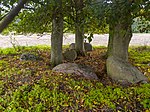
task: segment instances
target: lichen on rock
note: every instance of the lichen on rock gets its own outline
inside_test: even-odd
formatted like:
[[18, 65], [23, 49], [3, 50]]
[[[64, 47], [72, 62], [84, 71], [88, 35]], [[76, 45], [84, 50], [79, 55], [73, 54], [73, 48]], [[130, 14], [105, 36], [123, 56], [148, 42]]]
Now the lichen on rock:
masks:
[[77, 52], [73, 49], [66, 49], [68, 50], [64, 51], [63, 56], [65, 60], [70, 61], [74, 61], [77, 57]]
[[20, 59], [21, 61], [25, 60], [24, 61], [30, 60], [31, 61], [35, 61], [40, 60], [40, 57], [34, 54], [30, 53], [23, 53], [22, 55], [21, 53]]
[[53, 68], [52, 71], [64, 73], [75, 75], [82, 76], [89, 79], [93, 79], [98, 80], [98, 79], [97, 75], [93, 72], [95, 71], [90, 67], [85, 65], [82, 65], [74, 63], [62, 63], [64, 64], [60, 64]]

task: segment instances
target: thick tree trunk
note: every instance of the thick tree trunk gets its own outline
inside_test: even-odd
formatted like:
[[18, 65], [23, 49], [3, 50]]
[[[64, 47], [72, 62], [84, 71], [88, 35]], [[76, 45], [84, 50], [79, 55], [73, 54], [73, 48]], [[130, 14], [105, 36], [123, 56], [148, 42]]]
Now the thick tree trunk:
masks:
[[109, 39], [108, 44], [107, 57], [110, 56], [111, 56], [113, 49], [112, 51], [113, 47], [113, 26], [111, 25], [109, 25]]
[[[128, 60], [128, 51], [129, 43], [131, 39], [132, 35], [132, 31], [131, 27], [132, 21], [130, 13], [130, 9], [129, 11], [125, 11], [128, 9], [126, 7], [124, 11], [123, 9], [121, 10], [126, 12], [125, 13], [121, 12], [121, 14], [118, 13], [116, 13], [116, 17], [118, 17], [120, 18], [113, 19], [113, 23], [112, 20], [109, 25], [110, 25], [109, 37], [108, 54], [108, 58], [106, 64], [107, 68], [107, 72], [108, 76], [109, 76], [114, 80], [122, 84], [133, 83], [143, 82], [147, 82], [148, 81], [146, 77], [136, 68], [129, 63]], [[118, 16], [117, 14], [118, 14], [120, 15]]]
[[56, 67], [55, 66], [62, 63], [62, 51], [63, 35], [63, 18], [62, 9], [62, 5], [61, 0], [59, 0], [59, 5], [57, 5], [54, 9], [53, 13], [52, 28], [51, 43], [51, 63], [52, 67]]
[[[121, 24], [123, 23], [119, 24], [121, 23], [118, 23], [114, 25], [110, 24], [109, 41], [108, 48], [109, 48], [108, 52], [109, 56], [115, 56], [123, 59], [124, 60], [128, 61], [128, 48], [130, 40], [131, 40], [132, 34], [131, 28], [131, 23]], [[126, 26], [124, 25], [129, 24], [130, 24], [130, 25]]]
[[28, 0], [19, 0], [18, 4], [15, 8], [10, 11], [8, 15], [4, 17], [0, 23], [0, 33], [9, 25], [18, 14], [22, 8], [23, 8], [25, 3], [27, 3]]

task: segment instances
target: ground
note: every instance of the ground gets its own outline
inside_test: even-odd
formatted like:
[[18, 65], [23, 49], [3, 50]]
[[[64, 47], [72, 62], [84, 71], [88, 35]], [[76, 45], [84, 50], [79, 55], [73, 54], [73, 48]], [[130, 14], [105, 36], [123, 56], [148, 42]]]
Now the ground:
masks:
[[[131, 85], [128, 87], [122, 87], [111, 81], [110, 77], [107, 77], [106, 70], [106, 47], [95, 47], [93, 51], [88, 53], [86, 57], [78, 57], [74, 62], [87, 65], [92, 67], [99, 78], [99, 81], [85, 79], [84, 77], [74, 76], [70, 74], [55, 73], [51, 71], [50, 62], [50, 53], [49, 47], [42, 46], [38, 47], [20, 47], [15, 49], [11, 48], [4, 49], [0, 49], [0, 86], [0, 111], [24, 111], [22, 112], [33, 111], [39, 112], [48, 111], [67, 111], [71, 110], [78, 111], [101, 111], [105, 112], [122, 111], [149, 111], [150, 105], [150, 98], [149, 100], [150, 92], [150, 84], [141, 84]], [[138, 68], [145, 75], [150, 79], [150, 47], [145, 46], [143, 47], [136, 47], [129, 50], [130, 62]], [[19, 58], [22, 52], [31, 52], [40, 55], [43, 59], [36, 61], [20, 61]]]

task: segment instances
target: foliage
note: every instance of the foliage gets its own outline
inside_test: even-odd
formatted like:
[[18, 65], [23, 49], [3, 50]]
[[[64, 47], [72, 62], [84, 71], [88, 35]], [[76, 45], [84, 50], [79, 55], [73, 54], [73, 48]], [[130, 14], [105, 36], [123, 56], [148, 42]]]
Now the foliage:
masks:
[[[125, 4], [127, 10], [130, 9], [132, 14], [132, 19], [137, 17], [141, 18], [140, 23], [141, 24], [146, 23], [143, 27], [143, 25], [136, 25], [137, 31], [140, 32], [149, 32], [149, 26], [147, 23], [149, 23], [149, 13], [150, 5], [149, 0], [137, 0], [135, 1], [131, 0], [127, 2], [124, 0], [120, 1], [116, 1], [117, 5], [116, 6], [112, 3], [115, 1], [109, 0], [110, 1], [104, 0], [99, 1], [95, 0], [83, 0], [83, 4], [82, 17], [77, 17], [80, 18], [85, 18], [81, 21], [81, 25], [84, 25], [85, 27], [84, 29], [86, 33], [108, 33], [109, 29], [109, 27], [108, 23], [110, 22], [110, 17], [113, 23], [113, 19], [117, 19], [117, 17], [115, 14], [125, 8], [122, 4]], [[37, 1], [35, 0], [31, 0], [25, 6], [25, 7], [21, 12], [9, 26], [4, 32], [5, 34], [9, 31], [17, 31], [17, 33], [30, 33], [30, 32], [34, 33], [38, 33], [51, 32], [52, 20], [52, 15], [53, 7], [55, 4], [54, 0], [41, 0]], [[62, 7], [64, 18], [64, 32], [74, 32], [75, 28], [76, 21], [75, 21], [77, 14], [76, 5], [74, 1], [74, 0], [69, 1], [65, 0], [63, 0], [63, 9]], [[6, 15], [7, 15], [10, 10], [16, 5], [18, 1], [16, 0], [3, 0], [1, 4], [6, 8], [1, 8], [1, 19]], [[116, 9], [120, 6], [119, 10]], [[134, 23], [134, 27], [135, 25], [137, 23]], [[135, 30], [134, 28], [133, 31]]]
[[[20, 51], [16, 54], [6, 53], [7, 49], [1, 49], [0, 59], [1, 57], [0, 66], [1, 66], [0, 71], [0, 110], [5, 112], [10, 111], [29, 111], [33, 112], [52, 111], [101, 111], [105, 110], [108, 111], [149, 111], [150, 106], [149, 102], [150, 90], [150, 84], [141, 84], [133, 85], [129, 87], [121, 87], [114, 84], [111, 81], [106, 75], [106, 71], [105, 64], [106, 59], [103, 54], [106, 54], [106, 47], [94, 47], [95, 50], [90, 53], [84, 58], [80, 57], [74, 62], [78, 63], [87, 64], [91, 66], [99, 77], [99, 81], [89, 80], [82, 77], [77, 76], [69, 74], [65, 74], [52, 72], [49, 66], [49, 57], [50, 55], [48, 46], [40, 46], [36, 47], [32, 46], [33, 47], [25, 47]], [[130, 49], [130, 61], [138, 67], [139, 67], [142, 72], [146, 72], [146, 76], [150, 76], [148, 69], [147, 63], [149, 63], [149, 47], [142, 47], [134, 48]], [[28, 61], [20, 61], [19, 57], [22, 52], [34, 52], [40, 55], [44, 59], [36, 62]], [[146, 65], [143, 67], [139, 66], [139, 64]], [[13, 48], [10, 49], [13, 50]]]
[[133, 47], [131, 51], [131, 49], [129, 50], [130, 52], [129, 53], [130, 57], [130, 61], [142, 71], [144, 75], [146, 75], [150, 80], [150, 47], [148, 46], [143, 46], [141, 47]]
[[[55, 3], [53, 0], [49, 1], [48, 0], [44, 0], [37, 2], [35, 0], [31, 0], [25, 7], [21, 12], [15, 19], [12, 24], [8, 25], [10, 26], [3, 32], [11, 31], [15, 31], [14, 30], [18, 33], [30, 33], [30, 32], [34, 33], [38, 33], [51, 32], [52, 20], [52, 15], [53, 7]], [[90, 4], [95, 0], [87, 0], [89, 1], [83, 0], [84, 7], [83, 8], [82, 13], [82, 17], [78, 17], [78, 19], [85, 18], [81, 21], [80, 25], [84, 25], [85, 27], [85, 29], [84, 29], [86, 33], [107, 33], [108, 31], [108, 25], [105, 20], [106, 19], [102, 19], [104, 16], [100, 19], [99, 17], [94, 10], [96, 9], [95, 6]], [[76, 5], [75, 1], [71, 1], [63, 0], [63, 9], [62, 7], [64, 18], [64, 32], [74, 32], [75, 28], [76, 21], [75, 21], [77, 14], [81, 11], [78, 11], [78, 7], [76, 10]], [[9, 7], [9, 10], [4, 9], [5, 11], [8, 11], [12, 9], [12, 7], [14, 7], [17, 2], [12, 0], [10, 4], [8, 0], [7, 5], [4, 3], [2, 4], [6, 7]], [[4, 13], [7, 14], [6, 12]]]
[[5, 50], [2, 48], [0, 48], [0, 54], [5, 54], [3, 55], [12, 54], [16, 54], [18, 52], [14, 49], [10, 48], [6, 48]]
[[135, 18], [133, 24], [132, 23], [132, 28], [134, 33], [144, 33], [142, 32], [146, 33], [150, 33], [150, 21], [149, 21], [142, 17], [137, 17], [139, 18]]

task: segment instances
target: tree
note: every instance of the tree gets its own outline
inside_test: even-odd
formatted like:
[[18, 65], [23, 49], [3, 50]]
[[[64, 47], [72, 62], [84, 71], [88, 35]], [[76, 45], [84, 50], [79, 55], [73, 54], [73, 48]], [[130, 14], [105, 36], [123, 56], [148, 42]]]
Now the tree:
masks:
[[132, 35], [132, 31], [131, 27], [133, 18], [131, 14], [132, 14], [132, 3], [131, 1], [121, 0], [112, 0], [111, 9], [111, 14], [109, 18], [109, 36], [108, 53], [108, 57], [106, 65], [107, 67], [107, 74], [113, 79], [121, 83], [137, 83], [141, 81], [147, 81], [147, 78], [136, 68], [129, 63], [128, 58], [128, 51], [129, 43], [131, 39]]
[[84, 28], [85, 20], [86, 16], [84, 16], [84, 12], [83, 7], [84, 9], [85, 1], [83, 0], [70, 0], [67, 4], [66, 6], [65, 19], [66, 26], [70, 28], [66, 28], [70, 30], [71, 29], [74, 33], [75, 31], [75, 48], [78, 55], [85, 56], [84, 43]]
[[52, 28], [51, 43], [51, 63], [52, 67], [53, 67], [61, 63], [62, 63], [62, 49], [63, 33], [63, 17], [62, 4], [62, 0], [58, 0], [56, 1], [55, 2], [55, 3], [53, 7], [52, 22]]
[[76, 14], [75, 19], [75, 48], [78, 55], [85, 56], [84, 41], [84, 22], [83, 24], [84, 18], [83, 9], [84, 5], [83, 0], [74, 0], [75, 6], [75, 16]]
[[8, 15], [6, 15], [0, 23], [0, 34], [8, 25], [9, 24], [10, 24], [18, 14], [22, 8], [23, 8], [25, 3], [27, 3], [28, 0], [19, 0], [18, 5], [10, 11]]
[[50, 1], [46, 0], [38, 1], [33, 0], [35, 1], [30, 1], [17, 17], [15, 19], [9, 27], [8, 29], [11, 31], [15, 30], [18, 33], [24, 33], [22, 34], [31, 33], [39, 33], [41, 34], [45, 32], [52, 32], [52, 9], [53, 3], [52, 5], [52, 0]]
[[[77, 54], [81, 56], [85, 56], [84, 42], [84, 38], [88, 39], [89, 41], [90, 42], [91, 42], [93, 35], [92, 33], [99, 33], [100, 29], [101, 30], [98, 24], [99, 24], [99, 19], [96, 18], [95, 14], [92, 13], [95, 11], [93, 11], [95, 7], [93, 7], [92, 2], [95, 0], [70, 0], [70, 2], [68, 2], [66, 6], [65, 19], [65, 26], [69, 27], [64, 29], [69, 29], [69, 31], [75, 32], [75, 48], [77, 52]], [[86, 36], [84, 35], [84, 33], [88, 33], [90, 35]]]
[[[53, 67], [61, 63], [62, 63], [62, 49], [63, 31], [63, 15], [62, 6], [62, 2], [61, 0], [53, 1], [50, 2], [46, 0], [42, 1], [35, 1], [33, 0], [29, 3], [35, 6], [35, 9], [31, 7], [27, 7], [25, 8], [30, 10], [24, 11], [23, 10], [23, 14], [20, 14], [19, 17], [21, 17], [22, 21], [23, 19], [24, 21], [17, 22], [17, 24], [22, 24], [20, 25], [24, 27], [21, 30], [21, 28], [17, 31], [27, 32], [32, 31], [30, 32], [35, 32], [37, 31], [42, 33], [45, 30], [40, 31], [40, 30], [41, 29], [37, 30], [37, 26], [40, 25], [39, 27], [41, 28], [45, 28], [42, 26], [45, 26], [45, 20], [47, 21], [47, 12], [48, 14], [50, 11], [51, 17], [50, 16], [49, 20], [52, 20], [52, 27], [51, 44], [51, 61], [52, 67]], [[11, 23], [14, 19], [14, 17], [18, 15], [19, 12], [23, 7], [27, 0], [23, 0], [18, 3], [18, 4], [4, 19], [4, 21], [2, 21], [1, 26], [5, 26], [0, 28], [2, 29], [2, 30], [7, 27], [9, 23]], [[38, 23], [34, 24], [36, 26], [32, 26], [33, 28], [32, 30], [31, 25], [36, 22], [34, 22], [33, 23], [33, 19], [37, 20], [41, 20], [43, 22], [41, 22], [39, 21]], [[32, 20], [32, 24], [29, 24], [26, 23], [28, 19], [30, 19]], [[47, 9], [53, 9], [52, 12]], [[41, 19], [42, 17], [46, 17], [46, 19]], [[44, 8], [46, 11], [46, 13], [44, 13], [44, 9], [43, 11]], [[37, 12], [35, 11], [38, 10]], [[43, 12], [40, 11], [42, 10]], [[35, 18], [30, 18], [33, 17]], [[29, 28], [30, 30], [27, 29]], [[28, 22], [30, 23], [30, 21]], [[31, 11], [32, 10], [34, 11]]]

